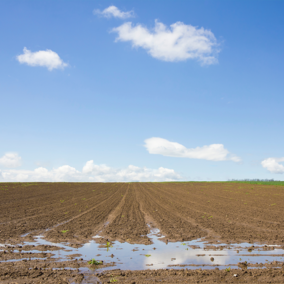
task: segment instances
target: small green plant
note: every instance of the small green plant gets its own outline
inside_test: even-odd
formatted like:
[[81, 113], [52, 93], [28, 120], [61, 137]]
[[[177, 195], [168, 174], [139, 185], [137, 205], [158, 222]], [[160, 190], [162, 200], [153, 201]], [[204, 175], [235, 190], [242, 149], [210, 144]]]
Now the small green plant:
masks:
[[82, 200], [86, 200], [86, 198], [82, 198]]
[[113, 247], [109, 241], [107, 241], [106, 247], [108, 252], [109, 248]]
[[208, 219], [212, 218], [214, 216], [209, 216]]
[[117, 278], [116, 280], [112, 275], [112, 277], [109, 282], [111, 283], [118, 282]]
[[181, 245], [186, 245], [186, 243], [181, 243]]
[[63, 201], [65, 200], [60, 200], [61, 203], [65, 202]]
[[270, 205], [273, 206], [277, 204], [275, 203], [273, 204]]
[[96, 261], [94, 258], [88, 262], [89, 264], [94, 265], [98, 265], [102, 263], [101, 261]]
[[120, 216], [123, 217], [124, 217], [124, 215]]
[[145, 254], [146, 257], [150, 257], [152, 255], [148, 254]]
[[68, 230], [63, 230], [60, 232], [64, 233], [68, 232]]
[[232, 267], [229, 267], [225, 269], [226, 272], [230, 272], [231, 268]]

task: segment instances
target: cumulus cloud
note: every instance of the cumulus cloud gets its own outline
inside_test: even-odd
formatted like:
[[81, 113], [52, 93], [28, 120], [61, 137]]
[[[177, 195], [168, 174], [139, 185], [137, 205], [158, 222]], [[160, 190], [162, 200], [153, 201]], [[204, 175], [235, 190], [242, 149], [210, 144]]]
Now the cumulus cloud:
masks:
[[219, 51], [217, 41], [213, 33], [209, 30], [204, 29], [203, 27], [199, 28], [179, 22], [174, 23], [169, 28], [162, 23], [156, 20], [154, 29], [150, 30], [140, 24], [133, 26], [131, 22], [127, 22], [116, 28], [112, 29], [112, 31], [118, 34], [116, 41], [127, 41], [131, 42], [133, 47], [140, 47], [144, 49], [153, 57], [165, 61], [183, 61], [189, 59], [197, 59], [204, 65], [209, 65], [218, 62], [216, 57]]
[[69, 65], [65, 63], [64, 63], [57, 53], [51, 50], [41, 50], [36, 52], [32, 52], [25, 47], [23, 50], [23, 54], [17, 56], [17, 60], [22, 64], [26, 64], [30, 66], [37, 66], [46, 67], [50, 71], [54, 69], [63, 69]]
[[0, 181], [15, 181], [19, 182], [32, 181], [60, 182], [67, 181], [111, 182], [146, 181], [165, 181], [180, 180], [182, 177], [173, 170], [161, 167], [157, 169], [142, 168], [131, 165], [126, 168], [120, 169], [111, 168], [105, 165], [96, 165], [92, 160], [87, 162], [81, 172], [72, 167], [67, 165], [62, 166], [58, 168], [50, 170], [40, 167], [33, 170], [6, 170], [0, 171]]
[[220, 161], [231, 160], [235, 162], [239, 162], [242, 160], [235, 155], [231, 154], [227, 149], [225, 149], [223, 144], [213, 144], [206, 146], [199, 147], [193, 148], [188, 148], [176, 142], [171, 142], [162, 138], [154, 137], [145, 140], [145, 145], [144, 145], [150, 154], [157, 154], [165, 156], [173, 157], [177, 157], [197, 159], [202, 159], [214, 161]]
[[262, 161], [261, 164], [262, 166], [272, 173], [281, 174], [283, 174], [284, 172], [284, 166], [281, 164], [279, 163], [284, 162], [284, 157], [281, 158], [269, 158]]
[[8, 168], [12, 168], [19, 167], [21, 164], [21, 158], [18, 154], [13, 152], [8, 152], [10, 153], [6, 153], [3, 157], [0, 158], [0, 165], [1, 165]]
[[107, 18], [115, 17], [116, 18], [124, 19], [134, 17], [134, 12], [132, 11], [123, 12], [118, 9], [117, 7], [112, 5], [102, 11], [98, 10], [99, 9], [94, 10], [94, 14], [97, 14]]

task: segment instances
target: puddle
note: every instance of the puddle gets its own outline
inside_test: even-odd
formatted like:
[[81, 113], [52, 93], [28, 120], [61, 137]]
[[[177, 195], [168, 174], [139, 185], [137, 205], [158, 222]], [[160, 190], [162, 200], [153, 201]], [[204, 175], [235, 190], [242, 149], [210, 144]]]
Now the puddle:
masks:
[[[162, 241], [163, 237], [158, 229], [152, 229], [148, 237], [152, 239], [152, 245], [122, 243], [115, 241], [111, 247], [99, 247], [102, 245], [97, 243], [93, 240], [79, 248], [73, 248], [64, 243], [54, 243], [44, 240], [42, 236], [35, 237], [35, 242], [24, 242], [23, 246], [26, 245], [47, 245], [60, 247], [60, 250], [44, 251], [44, 253], [52, 253], [51, 259], [58, 258], [62, 261], [73, 259], [81, 259], [89, 261], [93, 259], [107, 263], [112, 263], [115, 265], [102, 270], [116, 269], [127, 270], [161, 269], [169, 268], [212, 269], [216, 267], [222, 269], [228, 266], [232, 268], [237, 268], [238, 262], [246, 262], [252, 264], [262, 263], [264, 267], [266, 263], [271, 263], [275, 261], [283, 262], [284, 258], [284, 250], [277, 246], [266, 246], [254, 244], [246, 243], [229, 245], [220, 243], [217, 245], [212, 245], [205, 242], [200, 239], [186, 242], [166, 242]], [[43, 251], [35, 250], [24, 252], [41, 253]], [[5, 249], [0, 243], [0, 251]], [[21, 261], [22, 259], [15, 259], [10, 261]], [[93, 239], [100, 238], [97, 234]], [[18, 251], [16, 246], [14, 252]]]

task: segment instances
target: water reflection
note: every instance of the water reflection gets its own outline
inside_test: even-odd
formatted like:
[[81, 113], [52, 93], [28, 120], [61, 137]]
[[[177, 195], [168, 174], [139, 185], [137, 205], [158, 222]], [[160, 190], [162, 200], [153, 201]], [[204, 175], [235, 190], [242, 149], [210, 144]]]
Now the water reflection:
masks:
[[[117, 241], [113, 242], [111, 246], [103, 246], [97, 243], [93, 240], [79, 248], [74, 248], [62, 243], [58, 244], [47, 241], [41, 236], [36, 236], [36, 243], [32, 242], [25, 242], [24, 245], [48, 245], [60, 247], [62, 249], [44, 252], [50, 252], [55, 255], [51, 258], [59, 258], [62, 260], [70, 260], [70, 256], [76, 254], [72, 259], [81, 258], [87, 260], [94, 259], [110, 263], [114, 262], [115, 266], [107, 268], [108, 269], [137, 270], [149, 269], [180, 268], [180, 266], [193, 269], [202, 268], [214, 268], [217, 266], [225, 266], [229, 265], [233, 268], [240, 262], [246, 261], [253, 264], [258, 263], [263, 263], [275, 261], [283, 261], [284, 254], [284, 250], [279, 247], [253, 247], [252, 244], [246, 243], [232, 245], [228, 248], [225, 244], [209, 245], [200, 239], [198, 240], [186, 242], [165, 242], [160, 240], [164, 238], [160, 234], [159, 230], [155, 229], [147, 236], [152, 239], [153, 244], [149, 245], [137, 244], [121, 243]], [[34, 249], [32, 253], [42, 252]], [[100, 238], [97, 234], [93, 239]], [[0, 251], [4, 249], [0, 248]]]

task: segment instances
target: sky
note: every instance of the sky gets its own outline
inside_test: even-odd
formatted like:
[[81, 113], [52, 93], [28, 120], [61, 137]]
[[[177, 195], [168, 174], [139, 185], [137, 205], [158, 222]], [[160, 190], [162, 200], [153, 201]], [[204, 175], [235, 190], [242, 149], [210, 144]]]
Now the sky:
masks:
[[220, 181], [250, 178], [284, 180], [283, 114], [284, 66], [284, 1], [270, 0], [226, 1], [210, 0], [180, 1], [158, 0], [130, 1], [18, 0], [1, 0], [0, 5], [0, 105], [0, 182], [57, 181], [121, 182], [126, 181]]

